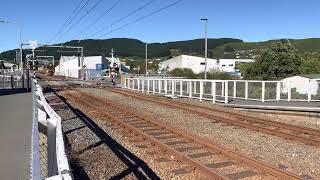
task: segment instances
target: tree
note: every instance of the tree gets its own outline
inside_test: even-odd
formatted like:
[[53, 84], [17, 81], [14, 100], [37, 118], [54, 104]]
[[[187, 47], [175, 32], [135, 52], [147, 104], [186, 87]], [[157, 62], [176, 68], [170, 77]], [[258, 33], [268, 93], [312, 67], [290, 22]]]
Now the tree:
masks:
[[226, 45], [224, 49], [225, 52], [234, 52], [235, 51], [234, 48], [228, 45]]
[[270, 48], [269, 48], [253, 63], [247, 64], [240, 67], [242, 71], [245, 79], [250, 79], [271, 80], [276, 80], [284, 78], [290, 76], [295, 75], [300, 73], [301, 57], [297, 53], [296, 49], [290, 44], [281, 42], [273, 43]]
[[305, 53], [302, 58], [302, 64], [300, 70], [301, 73], [306, 74], [316, 74], [320, 73], [320, 54], [318, 53]]

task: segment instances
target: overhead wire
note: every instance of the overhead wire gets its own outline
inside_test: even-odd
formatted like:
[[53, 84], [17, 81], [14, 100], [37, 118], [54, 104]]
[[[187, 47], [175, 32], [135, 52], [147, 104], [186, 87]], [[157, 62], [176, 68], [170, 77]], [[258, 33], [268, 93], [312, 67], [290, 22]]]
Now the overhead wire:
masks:
[[111, 27], [116, 24], [121, 22], [127, 18], [131, 16], [139, 11], [141, 11], [142, 10], [155, 1], [157, 0], [151, 0], [147, 2], [141, 6], [131, 12], [123, 17], [120, 18], [113, 22], [108, 26], [104, 27], [97, 31], [86, 37], [87, 38], [93, 37], [99, 33], [103, 32], [105, 29]]
[[68, 25], [72, 24], [71, 23], [78, 15], [84, 8], [89, 2], [91, 0], [87, 0], [86, 1], [81, 7], [79, 10], [80, 5], [85, 1], [85, 0], [81, 0], [79, 4], [76, 7], [72, 13], [62, 25], [59, 29], [57, 33], [53, 36], [48, 43], [48, 44], [50, 43], [58, 37]]
[[80, 31], [81, 32], [76, 35], [76, 36], [79, 35], [80, 35], [86, 30], [90, 29], [92, 27], [98, 22], [106, 15], [112, 11], [120, 2], [122, 0], [117, 0], [113, 5], [102, 14], [94, 21], [91, 22], [93, 23], [91, 23]]
[[157, 13], [169, 8], [176, 5], [177, 4], [183, 1], [184, 0], [178, 0], [174, 2], [159, 9], [150, 13], [139, 18], [133, 21], [127, 23], [115, 29], [105, 33], [97, 37], [98, 38], [100, 38], [106, 35], [111, 34], [111, 33], [119, 30], [127, 26], [138, 22], [148, 17], [152, 16]]
[[73, 28], [81, 21], [89, 14], [91, 14], [89, 13], [93, 11], [92, 10], [96, 8], [102, 1], [103, 1], [105, 0], [101, 0], [97, 1], [87, 12], [86, 10], [86, 13], [81, 16], [78, 20], [79, 21], [77, 21], [70, 26], [69, 27], [67, 31], [63, 33], [57, 41], [60, 41], [63, 37], [65, 34], [69, 33], [72, 28]]

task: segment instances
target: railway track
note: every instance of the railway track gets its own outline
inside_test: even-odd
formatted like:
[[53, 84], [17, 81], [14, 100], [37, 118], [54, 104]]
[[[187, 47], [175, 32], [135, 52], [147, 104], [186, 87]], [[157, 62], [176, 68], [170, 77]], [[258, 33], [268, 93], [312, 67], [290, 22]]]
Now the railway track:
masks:
[[211, 179], [239, 179], [243, 178], [266, 179], [302, 179], [298, 176], [293, 174], [248, 157], [217, 145], [204, 138], [197, 137], [193, 135], [174, 128], [166, 124], [161, 122], [153, 117], [142, 116], [136, 112], [132, 111], [127, 108], [123, 107], [117, 102], [111, 102], [83, 92], [75, 90], [67, 91], [63, 95], [69, 100], [84, 107], [89, 111], [93, 113], [102, 116], [116, 125], [128, 130], [133, 133], [138, 135], [144, 140], [149, 142], [154, 146], [160, 149], [164, 152], [171, 155], [187, 166], [184, 166], [185, 171], [181, 170], [179, 172], [188, 172], [188, 170]]
[[[212, 120], [212, 122], [220, 122], [228, 124], [234, 126], [236, 126], [271, 135], [283, 138], [289, 140], [301, 143], [308, 145], [319, 147], [320, 145], [320, 131], [315, 129], [300, 126], [292, 125], [287, 123], [277, 122], [271, 120], [258, 118], [240, 113], [239, 112], [229, 111], [222, 108], [214, 107], [208, 107], [192, 104], [180, 102], [175, 101], [155, 96], [150, 97], [145, 95], [143, 96], [139, 93], [134, 92], [120, 89], [112, 88], [107, 88], [113, 92], [141, 100], [155, 103], [160, 104], [164, 106], [176, 108], [186, 110], [186, 111], [195, 113], [201, 116]], [[64, 88], [74, 88], [79, 86], [67, 85], [63, 84]], [[82, 88], [86, 87], [88, 88], [97, 86], [88, 86], [81, 86]], [[56, 80], [50, 76], [48, 80]]]
[[320, 147], [320, 131], [315, 129], [298, 126], [285, 123], [272, 121], [267, 119], [262, 119], [255, 117], [235, 112], [228, 111], [224, 109], [215, 107], [206, 107], [187, 103], [179, 102], [154, 96], [151, 97], [134, 92], [120, 89], [109, 88], [112, 92], [144, 101], [156, 103], [164, 106], [169, 107], [181, 109], [188, 111], [209, 119], [213, 122], [220, 122], [228, 124], [234, 126], [236, 126], [271, 135], [280, 137], [289, 140], [313, 146]]

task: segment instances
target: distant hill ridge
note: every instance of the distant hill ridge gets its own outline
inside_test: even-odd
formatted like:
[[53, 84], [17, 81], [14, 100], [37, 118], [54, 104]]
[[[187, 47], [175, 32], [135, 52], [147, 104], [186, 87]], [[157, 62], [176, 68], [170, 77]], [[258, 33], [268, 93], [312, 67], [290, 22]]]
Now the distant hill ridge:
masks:
[[[133, 58], [138, 59], [143, 59], [145, 55], [145, 43], [137, 39], [121, 38], [111, 38], [113, 39], [93, 40], [95, 39], [75, 40], [63, 43], [63, 45], [78, 46], [83, 46], [85, 56], [102, 55], [108, 57], [112, 47], [114, 48], [116, 56]], [[241, 39], [227, 38], [212, 39], [211, 37], [208, 41], [209, 57], [216, 58], [236, 58], [237, 56], [241, 58], [250, 58], [255, 55], [260, 53], [264, 49], [268, 47], [274, 40], [259, 42], [243, 42]], [[193, 40], [177, 41], [162, 43], [152, 43], [148, 44], [148, 58], [154, 58], [164, 57], [168, 58], [182, 54], [201, 56], [204, 56], [204, 39], [195, 39]], [[316, 52], [320, 50], [320, 38], [311, 38], [309, 39], [296, 39], [298, 40], [291, 39], [289, 40], [299, 52]], [[53, 55], [57, 60], [61, 54], [66, 55], [77, 55], [77, 52], [57, 52], [58, 49], [51, 48], [35, 53], [38, 55]], [[9, 50], [0, 54], [0, 59], [11, 61], [15, 58], [15, 50]], [[287, 41], [286, 39], [281, 41]]]

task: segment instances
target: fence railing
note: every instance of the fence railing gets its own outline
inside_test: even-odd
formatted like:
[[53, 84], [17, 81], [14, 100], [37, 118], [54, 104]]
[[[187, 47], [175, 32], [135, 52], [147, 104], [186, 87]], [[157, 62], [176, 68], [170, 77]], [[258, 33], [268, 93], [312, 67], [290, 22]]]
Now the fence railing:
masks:
[[43, 94], [41, 86], [37, 84], [37, 80], [34, 80], [32, 85], [33, 87], [33, 96], [36, 101], [34, 104], [34, 109], [36, 116], [34, 116], [33, 124], [32, 143], [32, 150], [31, 179], [40, 179], [40, 175], [39, 144], [39, 135], [38, 124], [41, 123], [46, 126], [48, 151], [47, 154], [48, 158], [47, 165], [48, 179], [62, 179], [66, 180], [71, 179], [70, 169], [68, 161], [66, 154], [61, 124], [61, 118], [50, 106], [47, 102]]
[[315, 101], [320, 101], [320, 92], [319, 81], [315, 80], [311, 80], [303, 85], [303, 90], [296, 88], [296, 82], [284, 81], [266, 81], [244, 80], [213, 80], [191, 79], [156, 78], [138, 77], [140, 78], [128, 77], [122, 82], [122, 87], [125, 88], [155, 94], [169, 94], [181, 97], [185, 97], [199, 99], [200, 101], [205, 100], [209, 100], [213, 102], [220, 102], [229, 103], [229, 101], [237, 99], [259, 101], [263, 102], [270, 101], [304, 101], [308, 102]]

